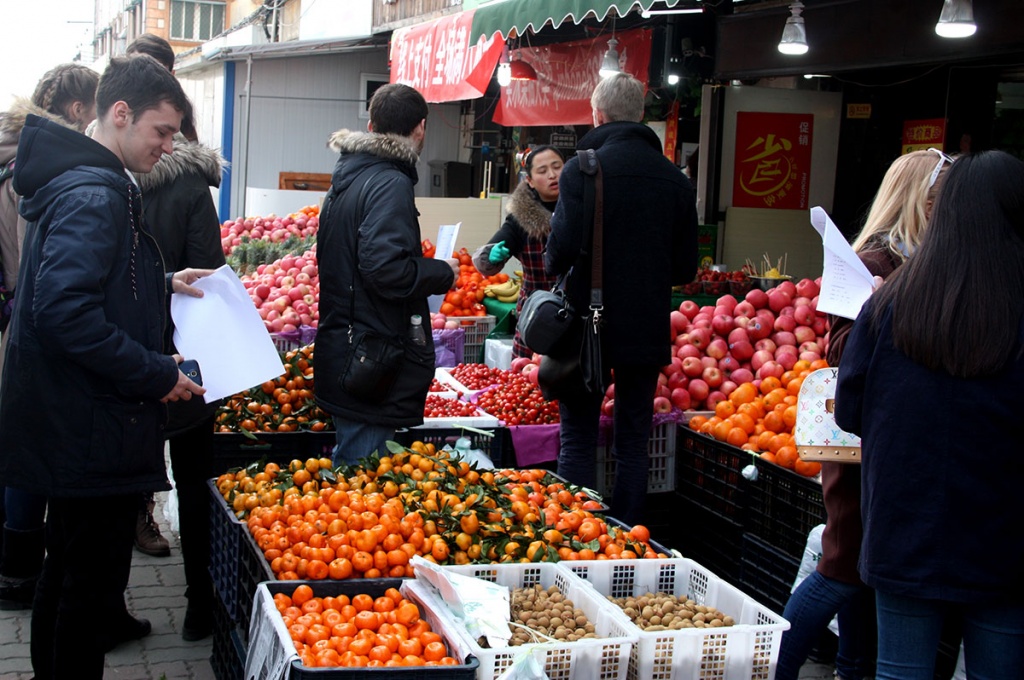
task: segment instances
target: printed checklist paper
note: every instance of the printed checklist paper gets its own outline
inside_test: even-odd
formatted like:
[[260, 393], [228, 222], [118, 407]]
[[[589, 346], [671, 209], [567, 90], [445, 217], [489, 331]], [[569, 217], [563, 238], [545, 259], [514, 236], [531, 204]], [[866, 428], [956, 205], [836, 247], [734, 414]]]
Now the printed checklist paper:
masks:
[[224, 265], [211, 274], [192, 283], [193, 287], [203, 290], [204, 297], [196, 298], [182, 294], [172, 294], [171, 313], [175, 328], [173, 337], [176, 349], [184, 358], [198, 360], [206, 391], [204, 398], [207, 403], [230, 396], [283, 374], [286, 370], [261, 318], [240, 280], [228, 266]]
[[822, 238], [824, 253], [824, 262], [821, 287], [817, 307], [817, 311], [855, 320], [861, 308], [871, 295], [874, 284], [873, 277], [822, 207], [812, 207], [811, 212], [811, 224]]

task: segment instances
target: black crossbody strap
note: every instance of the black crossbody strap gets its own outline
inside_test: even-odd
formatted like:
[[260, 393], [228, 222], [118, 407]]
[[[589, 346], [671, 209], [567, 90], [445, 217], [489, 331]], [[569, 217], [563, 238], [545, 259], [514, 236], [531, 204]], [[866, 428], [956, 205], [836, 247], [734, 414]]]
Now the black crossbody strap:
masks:
[[603, 305], [603, 176], [595, 149], [577, 150], [581, 170], [585, 174], [584, 198], [586, 212], [591, 214], [593, 225], [590, 245], [591, 257], [591, 285], [590, 308], [594, 313], [596, 323], [598, 324]]

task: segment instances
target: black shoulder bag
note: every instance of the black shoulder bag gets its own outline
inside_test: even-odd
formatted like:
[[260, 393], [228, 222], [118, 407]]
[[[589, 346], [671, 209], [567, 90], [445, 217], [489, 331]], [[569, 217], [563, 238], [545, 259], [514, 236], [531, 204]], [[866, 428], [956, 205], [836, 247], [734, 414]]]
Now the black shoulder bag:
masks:
[[588, 219], [592, 220], [593, 228], [589, 245], [585, 244], [581, 260], [589, 253], [591, 262], [590, 302], [587, 314], [577, 318], [566, 301], [569, 316], [574, 318], [576, 330], [565, 335], [559, 342], [565, 349], [542, 357], [537, 380], [546, 399], [553, 399], [582, 390], [592, 393], [603, 392], [609, 381], [609, 373], [603, 366], [601, 351], [601, 331], [603, 317], [603, 179], [596, 152], [591, 149], [577, 151], [581, 170], [586, 178], [584, 189], [584, 204]]
[[[373, 404], [381, 404], [386, 401], [396, 380], [401, 372], [405, 354], [402, 338], [382, 335], [372, 330], [355, 330], [355, 302], [358, 265], [358, 248], [352, 247], [352, 280], [350, 292], [350, 309], [347, 333], [349, 352], [345, 367], [339, 378], [339, 384], [342, 390], [352, 397]], [[380, 172], [373, 174], [365, 180], [357, 195], [354, 212], [356, 216], [354, 228], [357, 233], [364, 211], [365, 193], [368, 185]], [[354, 234], [354, 243], [358, 244], [358, 235]]]

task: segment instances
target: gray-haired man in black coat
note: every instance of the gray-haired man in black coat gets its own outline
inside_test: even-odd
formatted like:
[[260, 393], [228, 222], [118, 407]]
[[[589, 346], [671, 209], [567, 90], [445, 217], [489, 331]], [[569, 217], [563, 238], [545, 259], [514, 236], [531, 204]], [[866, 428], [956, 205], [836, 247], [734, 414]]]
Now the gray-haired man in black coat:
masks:
[[[684, 283], [693, 279], [697, 264], [697, 221], [694, 192], [688, 180], [663, 154], [659, 137], [639, 120], [643, 118], [645, 86], [638, 79], [621, 72], [600, 82], [591, 98], [595, 128], [580, 140], [581, 149], [596, 149], [604, 180], [603, 267], [604, 324], [601, 337], [604, 365], [614, 371], [614, 453], [618, 468], [611, 503], [612, 514], [631, 525], [641, 521], [649, 466], [647, 448], [652, 423], [653, 403], [660, 369], [671, 361], [671, 285]], [[559, 202], [552, 218], [545, 260], [548, 272], [562, 275], [577, 264], [577, 273], [570, 278], [569, 297], [576, 309], [586, 310], [590, 299], [590, 261], [577, 263], [580, 252], [594, 226], [585, 219], [584, 178], [577, 158], [572, 158], [561, 173]], [[602, 394], [580, 393], [560, 399], [561, 439], [558, 473], [575, 483], [592, 487], [596, 482], [595, 457]]]

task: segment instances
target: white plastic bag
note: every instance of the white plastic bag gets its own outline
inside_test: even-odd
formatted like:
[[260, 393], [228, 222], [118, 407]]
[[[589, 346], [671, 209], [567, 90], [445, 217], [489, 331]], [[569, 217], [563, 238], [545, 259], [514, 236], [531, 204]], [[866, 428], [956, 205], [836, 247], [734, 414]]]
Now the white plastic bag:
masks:
[[168, 461], [167, 473], [172, 487], [168, 493], [165, 503], [163, 505], [163, 515], [169, 526], [171, 531], [178, 534], [180, 530], [179, 520], [178, 503], [177, 494], [171, 465]]
[[549, 680], [542, 666], [532, 653], [524, 653], [517, 657], [513, 663], [499, 676], [498, 680]]
[[[822, 557], [822, 534], [826, 525], [820, 523], [809, 532], [804, 552], [797, 575], [791, 588], [791, 593], [795, 591], [803, 581], [815, 571], [818, 563]], [[837, 619], [833, 617], [828, 627], [834, 634], [839, 635]]]

